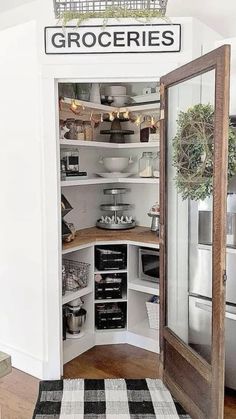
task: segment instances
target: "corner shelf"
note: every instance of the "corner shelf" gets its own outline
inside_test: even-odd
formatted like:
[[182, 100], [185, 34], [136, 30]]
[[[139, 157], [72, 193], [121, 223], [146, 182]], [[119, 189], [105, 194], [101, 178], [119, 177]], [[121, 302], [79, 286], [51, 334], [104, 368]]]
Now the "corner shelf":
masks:
[[63, 98], [62, 103], [69, 105], [68, 111], [70, 108], [72, 100], [73, 100], [78, 107], [80, 106], [84, 108], [88, 108], [92, 110], [98, 111], [102, 111], [104, 113], [116, 112], [120, 112], [122, 113], [127, 111], [130, 112], [144, 112], [150, 110], [154, 111], [158, 111], [160, 108], [160, 100], [155, 101], [157, 102], [152, 102], [144, 104], [136, 104], [119, 107], [110, 106], [108, 105], [104, 105], [100, 103], [95, 103], [76, 99], [68, 98]]
[[100, 142], [95, 140], [95, 139], [91, 141], [71, 140], [61, 139], [60, 141], [60, 145], [62, 148], [81, 147], [103, 148], [110, 149], [144, 149], [148, 148], [153, 149], [159, 149], [159, 142], [146, 142], [122, 143], [118, 143]]
[[84, 296], [93, 292], [93, 288], [90, 286], [84, 288], [77, 290], [79, 291], [71, 292], [66, 292], [66, 293], [62, 298], [62, 305], [67, 304], [67, 303], [76, 299], [80, 297]]
[[159, 284], [157, 284], [153, 282], [141, 280], [137, 278], [137, 279], [130, 280], [128, 283], [128, 289], [137, 291], [149, 294], [155, 295], [159, 295]]
[[94, 272], [95, 276], [97, 274], [114, 274], [118, 273], [116, 274], [126, 273], [128, 272], [127, 269], [119, 270], [114, 270], [110, 269], [112, 270], [106, 270], [102, 271], [96, 270]]
[[111, 184], [117, 183], [134, 184], [159, 184], [159, 178], [141, 178], [137, 177], [121, 178], [110, 178], [89, 177], [81, 179], [61, 181], [61, 187], [82, 186], [88, 185]]

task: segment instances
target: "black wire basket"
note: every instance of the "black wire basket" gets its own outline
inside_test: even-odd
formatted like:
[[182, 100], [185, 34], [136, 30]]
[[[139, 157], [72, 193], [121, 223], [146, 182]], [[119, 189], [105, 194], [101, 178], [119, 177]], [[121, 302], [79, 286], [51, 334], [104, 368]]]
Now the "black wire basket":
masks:
[[64, 12], [77, 12], [81, 14], [89, 12], [102, 12], [106, 11], [106, 9], [111, 7], [124, 8], [131, 10], [154, 10], [160, 12], [160, 16], [162, 15], [164, 16], [166, 12], [166, 8], [168, 0], [83, 0], [79, 1], [73, 0], [54, 0], [54, 6], [55, 16], [58, 18], [62, 17]]

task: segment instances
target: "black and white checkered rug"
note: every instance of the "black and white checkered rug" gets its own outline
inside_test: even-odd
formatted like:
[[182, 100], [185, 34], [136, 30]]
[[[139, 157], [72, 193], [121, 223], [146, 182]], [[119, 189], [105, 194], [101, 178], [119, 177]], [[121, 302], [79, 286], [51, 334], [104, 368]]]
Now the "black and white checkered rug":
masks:
[[141, 419], [185, 419], [191, 419], [183, 410], [179, 404], [174, 402], [170, 393], [164, 385], [161, 380], [153, 379], [141, 379], [137, 380], [129, 379], [106, 379], [104, 380], [80, 379], [74, 380], [46, 381], [40, 382], [39, 395], [33, 418], [34, 419]]

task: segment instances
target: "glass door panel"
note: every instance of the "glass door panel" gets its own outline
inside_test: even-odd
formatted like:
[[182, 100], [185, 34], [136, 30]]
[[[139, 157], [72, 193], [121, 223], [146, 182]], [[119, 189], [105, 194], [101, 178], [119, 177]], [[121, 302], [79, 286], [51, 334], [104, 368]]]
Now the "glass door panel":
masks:
[[194, 297], [200, 297], [196, 294], [195, 285], [202, 298], [211, 297], [205, 293], [204, 284], [211, 290], [212, 286], [212, 278], [207, 272], [211, 272], [212, 256], [211, 245], [202, 251], [201, 240], [199, 233], [202, 227], [201, 223], [208, 217], [210, 222], [212, 212], [213, 158], [215, 90], [215, 69], [200, 76], [191, 79], [169, 88], [168, 93], [167, 184], [168, 203], [167, 218], [168, 291], [167, 289], [168, 302], [167, 325], [173, 332], [210, 362], [211, 356], [211, 321], [209, 321], [211, 308], [209, 304], [206, 316], [208, 321], [204, 322], [204, 310], [199, 316], [199, 302], [195, 302]]

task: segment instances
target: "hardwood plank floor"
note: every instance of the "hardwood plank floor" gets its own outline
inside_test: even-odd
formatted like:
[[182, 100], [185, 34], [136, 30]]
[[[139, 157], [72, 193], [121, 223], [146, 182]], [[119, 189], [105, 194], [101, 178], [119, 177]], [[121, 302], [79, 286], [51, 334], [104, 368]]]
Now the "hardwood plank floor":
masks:
[[[153, 378], [158, 378], [159, 373], [158, 364], [158, 356], [150, 352], [128, 345], [106, 345], [93, 348], [65, 365], [64, 372], [64, 378], [144, 378], [148, 377]], [[13, 372], [0, 380], [0, 419], [31, 419], [38, 393], [38, 380], [20, 371], [13, 369]], [[236, 419], [236, 392], [230, 392], [225, 399], [225, 419]]]

